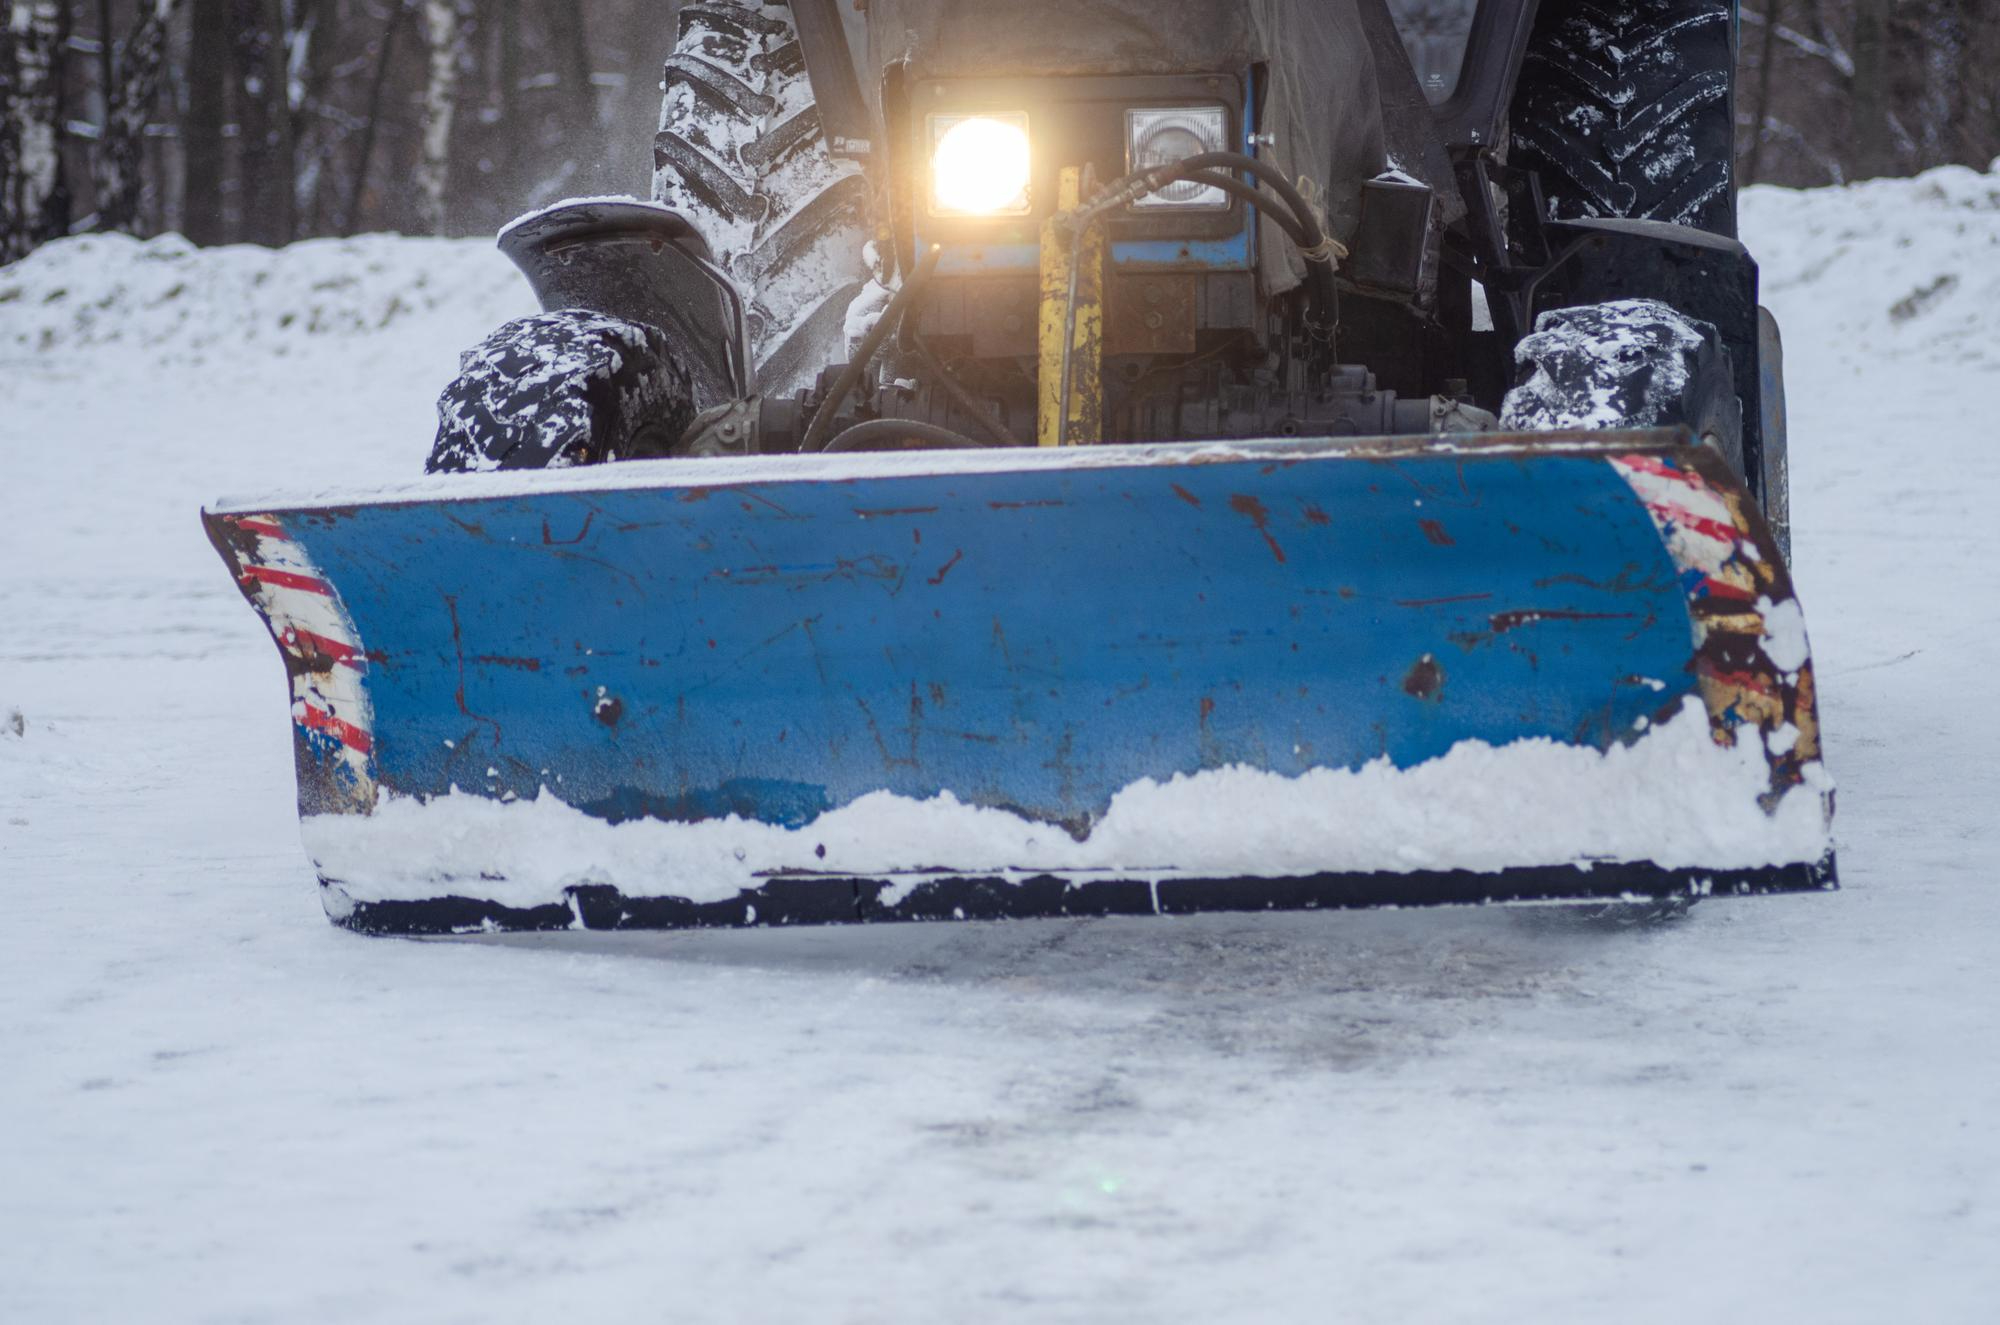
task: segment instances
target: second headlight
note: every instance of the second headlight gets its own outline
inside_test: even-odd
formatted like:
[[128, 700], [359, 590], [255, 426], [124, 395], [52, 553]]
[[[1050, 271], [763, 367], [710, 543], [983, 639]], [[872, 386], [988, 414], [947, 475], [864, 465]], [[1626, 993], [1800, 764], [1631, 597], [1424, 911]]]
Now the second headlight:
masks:
[[[1135, 170], [1171, 163], [1206, 152], [1224, 150], [1228, 118], [1221, 106], [1165, 109], [1135, 109], [1126, 111], [1128, 168]], [[1228, 206], [1228, 198], [1220, 189], [1189, 181], [1177, 181], [1133, 204], [1135, 208], [1219, 209]]]

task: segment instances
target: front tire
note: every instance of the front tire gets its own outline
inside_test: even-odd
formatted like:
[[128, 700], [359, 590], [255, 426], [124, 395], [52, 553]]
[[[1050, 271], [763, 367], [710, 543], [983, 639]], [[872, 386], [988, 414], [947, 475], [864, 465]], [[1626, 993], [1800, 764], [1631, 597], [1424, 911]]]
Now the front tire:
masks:
[[695, 416], [692, 375], [673, 357], [666, 336], [658, 328], [586, 310], [564, 309], [507, 322], [461, 358], [461, 372], [438, 400], [439, 429], [425, 470], [430, 473], [553, 468], [667, 454]]
[[1502, 427], [1526, 431], [1585, 430], [1687, 426], [1700, 441], [1722, 453], [1740, 476], [1743, 472], [1742, 415], [1729, 355], [1714, 325], [1684, 316], [1659, 300], [1629, 299], [1548, 311], [1539, 316], [1534, 332], [1523, 338], [1514, 352], [1523, 377], [1503, 401]]

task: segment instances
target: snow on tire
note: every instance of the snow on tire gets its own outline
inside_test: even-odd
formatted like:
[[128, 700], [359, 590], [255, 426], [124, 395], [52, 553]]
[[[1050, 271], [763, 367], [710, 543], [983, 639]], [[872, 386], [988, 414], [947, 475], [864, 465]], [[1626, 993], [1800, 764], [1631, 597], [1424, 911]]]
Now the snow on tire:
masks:
[[1736, 232], [1732, 74], [1736, 54], [1731, 0], [1566, 0], [1541, 6], [1510, 113], [1513, 150], [1509, 162], [1538, 172], [1551, 219], [1616, 217], [1673, 222], [1733, 237]]
[[749, 297], [748, 321], [762, 390], [781, 394], [810, 384], [822, 366], [839, 358], [841, 321], [849, 300], [869, 274], [862, 261], [870, 190], [858, 165], [829, 155], [797, 35], [787, 7], [728, 0], [682, 5], [677, 43], [664, 68], [660, 131], [655, 141], [654, 198], [686, 216]]
[[1742, 471], [1741, 406], [1735, 393], [1729, 355], [1713, 325], [1687, 317], [1658, 300], [1628, 299], [1544, 312], [1514, 352], [1524, 377], [1503, 401], [1502, 427], [1527, 431], [1661, 427], [1684, 424]]
[[665, 453], [694, 417], [691, 377], [672, 355], [665, 335], [657, 328], [594, 312], [569, 309], [542, 313], [505, 324], [461, 358], [461, 373], [438, 398], [439, 428], [426, 472], [554, 468]]

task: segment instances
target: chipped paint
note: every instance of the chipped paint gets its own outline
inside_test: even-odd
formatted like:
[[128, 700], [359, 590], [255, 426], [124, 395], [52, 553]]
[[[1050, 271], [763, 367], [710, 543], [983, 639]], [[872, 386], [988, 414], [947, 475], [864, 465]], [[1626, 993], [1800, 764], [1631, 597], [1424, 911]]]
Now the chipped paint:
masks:
[[1237, 493], [1230, 496], [1228, 504], [1232, 511], [1249, 519], [1269, 548], [1275, 560], [1282, 565], [1286, 560], [1285, 552], [1271, 531], [1271, 517], [1269, 509], [1255, 496], [1243, 493]]
[[238, 586], [265, 621], [286, 662], [302, 812], [368, 812], [376, 800], [374, 720], [367, 686], [370, 659], [336, 591], [277, 514], [222, 516], [211, 524], [211, 537], [234, 568]]
[[[1773, 798], [1805, 780], [1825, 781], [1820, 761], [1815, 679], [1803, 619], [1774, 536], [1753, 503], [1731, 479], [1723, 461], [1702, 447], [1671, 455], [1636, 453], [1611, 460], [1640, 498], [1678, 568], [1690, 606], [1696, 673], [1717, 744], [1732, 745], [1744, 729], [1755, 731], [1770, 756]], [[1824, 793], [1827, 818], [1832, 814], [1831, 789]]]
[[1445, 679], [1444, 671], [1433, 656], [1427, 653], [1418, 659], [1404, 676], [1401, 687], [1404, 692], [1414, 698], [1425, 701], [1437, 700]]

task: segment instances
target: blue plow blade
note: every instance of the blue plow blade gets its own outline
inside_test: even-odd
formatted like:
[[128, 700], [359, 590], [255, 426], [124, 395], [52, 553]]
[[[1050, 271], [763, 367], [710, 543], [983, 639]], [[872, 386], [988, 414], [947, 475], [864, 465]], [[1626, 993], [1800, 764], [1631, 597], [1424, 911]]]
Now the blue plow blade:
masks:
[[[1671, 851], [1508, 858], [1505, 845], [1419, 840], [1374, 859], [1346, 845], [1382, 807], [1341, 771], [1364, 770], [1377, 797], [1452, 795], [1465, 779], [1397, 782], [1467, 749], [1614, 751], [1644, 742], [1686, 708], [1711, 744], [1755, 752], [1759, 815], [1821, 787], [1810, 661], [1779, 619], [1797, 610], [1771, 533], [1724, 464], [1679, 431], [1168, 445], [649, 462], [532, 474], [453, 476], [343, 500], [231, 502], [202, 516], [213, 542], [278, 641], [290, 688], [301, 811], [334, 919], [364, 931], [670, 926], [1620, 897], [1832, 887], [1833, 859], [1821, 846], [1709, 859]], [[1200, 825], [1120, 823], [1124, 855], [1096, 857], [1122, 791], [1165, 786], [1225, 819], [1187, 862], [1169, 858]], [[897, 825], [934, 810], [951, 845], [897, 846]], [[1500, 795], [1499, 820], [1458, 831], [1506, 838], [1508, 817], [1550, 813]], [[527, 869], [506, 852], [562, 853], [574, 833], [574, 870]], [[1280, 843], [1255, 822], [1264, 803], [1288, 818]], [[1533, 781], [1541, 764], [1520, 763], [1487, 775]], [[1240, 834], [1240, 854], [1217, 849], [1215, 833]], [[392, 858], [414, 841], [431, 863]]]

